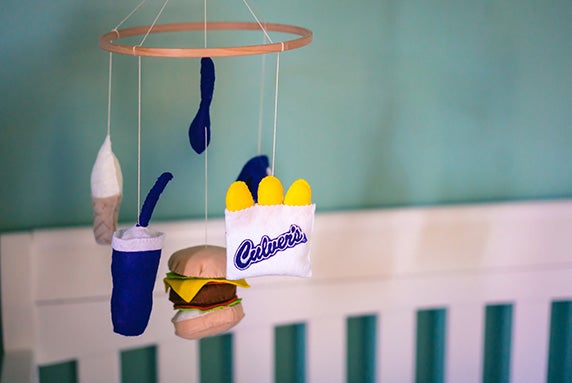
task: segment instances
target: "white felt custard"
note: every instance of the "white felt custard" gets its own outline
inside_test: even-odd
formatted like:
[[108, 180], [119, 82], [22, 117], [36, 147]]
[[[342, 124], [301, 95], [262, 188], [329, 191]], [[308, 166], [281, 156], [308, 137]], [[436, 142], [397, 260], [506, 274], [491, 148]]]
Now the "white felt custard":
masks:
[[94, 165], [92, 169], [91, 178], [91, 189], [92, 197], [97, 198], [105, 198], [116, 195], [122, 194], [123, 180], [121, 169], [118, 161], [112, 150], [110, 135], [107, 135], [104, 142], [100, 148]]
[[111, 243], [113, 233], [116, 229], [122, 194], [123, 181], [121, 169], [118, 160], [112, 151], [109, 133], [99, 150], [91, 175], [91, 192], [94, 222], [93, 227], [94, 236], [97, 243], [107, 245]]

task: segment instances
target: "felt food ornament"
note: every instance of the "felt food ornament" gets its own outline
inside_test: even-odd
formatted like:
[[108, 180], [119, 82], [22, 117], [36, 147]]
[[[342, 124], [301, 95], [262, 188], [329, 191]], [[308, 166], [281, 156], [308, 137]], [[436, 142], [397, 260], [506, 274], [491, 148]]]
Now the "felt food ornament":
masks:
[[242, 181], [246, 184], [252, 195], [254, 202], [257, 202], [258, 198], [258, 185], [262, 179], [271, 174], [269, 160], [266, 155], [259, 155], [248, 160], [241, 170], [237, 178], [237, 181]]
[[231, 184], [227, 191], [225, 217], [227, 252], [227, 278], [232, 279], [270, 275], [286, 275], [302, 277], [311, 277], [310, 245], [316, 205], [311, 203], [311, 189], [306, 180], [299, 179], [290, 186], [285, 197], [281, 182], [274, 175], [263, 178], [258, 187], [258, 200], [256, 204], [245, 182], [237, 181]]
[[211, 123], [210, 118], [210, 107], [213, 97], [215, 77], [215, 70], [214, 63], [211, 58], [207, 57], [201, 58], [201, 68], [200, 72], [201, 76], [200, 86], [201, 100], [198, 111], [190, 125], [188, 134], [191, 146], [196, 153], [201, 154], [207, 147], [210, 142], [211, 133], [210, 132]]
[[98, 154], [91, 173], [91, 192], [94, 222], [93, 223], [93, 231], [95, 239], [98, 244], [104, 244], [109, 245], [117, 225], [119, 209], [122, 197], [122, 184], [123, 182], [121, 169], [118, 161], [112, 150], [110, 135], [108, 134], [99, 150]]
[[152, 297], [165, 234], [151, 229], [147, 226], [160, 195], [172, 177], [171, 173], [166, 172], [160, 176], [146, 198], [140, 213], [138, 224], [127, 229], [122, 229], [115, 232], [112, 241], [113, 250], [111, 267], [113, 286], [111, 300], [111, 313], [114, 331], [119, 334], [127, 336], [136, 336], [142, 334], [146, 328], [149, 320], [152, 307]]
[[186, 339], [198, 339], [223, 333], [238, 324], [244, 316], [241, 300], [236, 293], [237, 287], [250, 287], [244, 279], [234, 280], [225, 280], [226, 268], [226, 253], [224, 248], [216, 246], [204, 245], [184, 249], [173, 253], [169, 260], [168, 265], [170, 271], [164, 279], [165, 288], [169, 293], [169, 298], [173, 303], [174, 309], [178, 311], [172, 319], [176, 335]]

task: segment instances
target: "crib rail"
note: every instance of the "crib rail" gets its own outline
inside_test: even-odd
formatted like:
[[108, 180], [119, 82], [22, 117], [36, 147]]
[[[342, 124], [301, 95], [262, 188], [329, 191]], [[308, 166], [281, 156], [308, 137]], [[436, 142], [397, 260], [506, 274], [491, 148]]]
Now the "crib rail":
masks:
[[[496, 304], [510, 304], [513, 309], [510, 373], [511, 382], [542, 382], [547, 377], [551, 306], [555, 300], [572, 300], [572, 201], [548, 202], [367, 211], [319, 214], [316, 219], [312, 250], [314, 276], [310, 279], [274, 278], [250, 279], [251, 289], [240, 289], [247, 317], [232, 331], [234, 382], [270, 382], [274, 380], [274, 331], [277, 326], [304, 322], [306, 331], [306, 382], [346, 382], [346, 318], [370, 314], [376, 317], [375, 380], [379, 382], [412, 382], [416, 380], [417, 323], [419, 310], [439, 308], [446, 311], [444, 382], [479, 382], [483, 379], [485, 307]], [[77, 360], [79, 382], [121, 382], [119, 351], [156, 344], [159, 382], [178, 382], [183, 375], [196, 382], [200, 380], [198, 342], [182, 340], [174, 336], [170, 319], [173, 313], [159, 280], [166, 271], [166, 262], [172, 251], [204, 242], [203, 222], [158, 223], [155, 228], [168, 234], [156, 287], [152, 317], [145, 335], [129, 339], [113, 333], [109, 314], [110, 278], [110, 249], [93, 244], [90, 228], [47, 230], [2, 235], [0, 241], [3, 328], [6, 354], [1, 382], [13, 382], [12, 376], [22, 376], [21, 382], [34, 382], [38, 379], [33, 366]], [[210, 243], [224, 245], [224, 225], [221, 220], [209, 223]]]
[[30, 348], [30, 350], [13, 350], [9, 351], [3, 356], [2, 365], [2, 371], [0, 379], [1, 382], [22, 383], [37, 382], [37, 370], [33, 352]]

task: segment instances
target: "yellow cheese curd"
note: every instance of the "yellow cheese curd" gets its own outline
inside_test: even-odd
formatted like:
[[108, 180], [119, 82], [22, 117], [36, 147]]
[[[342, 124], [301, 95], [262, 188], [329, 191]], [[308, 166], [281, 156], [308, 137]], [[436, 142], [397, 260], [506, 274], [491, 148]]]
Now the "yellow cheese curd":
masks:
[[226, 206], [227, 210], [232, 211], [237, 211], [245, 209], [254, 205], [254, 201], [252, 195], [249, 190], [247, 184], [241, 181], [235, 181], [229, 186], [226, 196]]
[[311, 204], [311, 188], [307, 181], [303, 179], [298, 179], [291, 185], [286, 194], [284, 201], [284, 205], [297, 206], [303, 206]]
[[258, 189], [258, 205], [275, 205], [282, 204], [284, 199], [284, 194], [283, 187], [279, 179], [273, 176], [266, 176], [260, 181]]

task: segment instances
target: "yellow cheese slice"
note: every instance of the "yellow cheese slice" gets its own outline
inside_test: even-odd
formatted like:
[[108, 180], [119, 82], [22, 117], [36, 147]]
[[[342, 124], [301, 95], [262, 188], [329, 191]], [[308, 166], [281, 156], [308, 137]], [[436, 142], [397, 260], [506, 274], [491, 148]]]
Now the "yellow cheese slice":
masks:
[[245, 279], [235, 280], [231, 280], [212, 278], [214, 279], [202, 278], [185, 279], [179, 278], [172, 278], [166, 277], [164, 279], [165, 291], [167, 291], [170, 286], [176, 293], [188, 303], [192, 300], [203, 286], [209, 282], [224, 283], [235, 285], [239, 287], [248, 288], [249, 286]]

